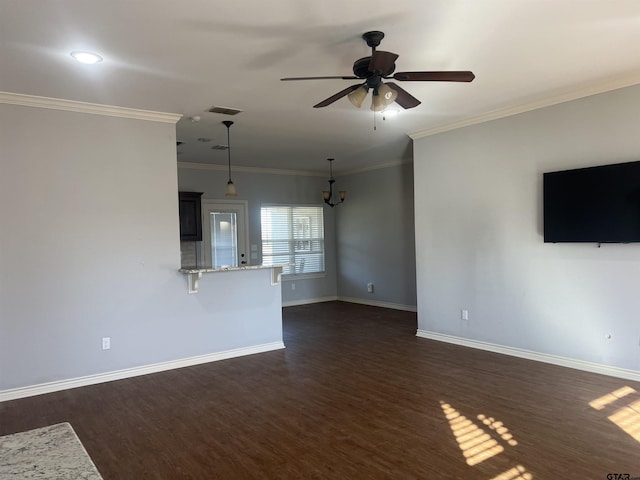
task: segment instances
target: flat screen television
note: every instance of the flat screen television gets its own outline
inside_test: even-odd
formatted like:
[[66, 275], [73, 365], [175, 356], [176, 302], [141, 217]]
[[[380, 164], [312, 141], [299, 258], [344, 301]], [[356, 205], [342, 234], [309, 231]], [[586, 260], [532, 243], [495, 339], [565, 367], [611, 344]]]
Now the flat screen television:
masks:
[[544, 242], [556, 243], [568, 242], [621, 243], [640, 242], [640, 161], [545, 173], [543, 175], [543, 188]]

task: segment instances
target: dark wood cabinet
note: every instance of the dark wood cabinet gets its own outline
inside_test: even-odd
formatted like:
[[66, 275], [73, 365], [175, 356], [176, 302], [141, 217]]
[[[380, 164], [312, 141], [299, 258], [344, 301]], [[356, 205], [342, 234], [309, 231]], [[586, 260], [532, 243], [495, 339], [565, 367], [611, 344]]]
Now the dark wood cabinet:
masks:
[[202, 192], [179, 192], [179, 206], [180, 228], [180, 237], [181, 241], [202, 241], [202, 228], [201, 205], [201, 200]]

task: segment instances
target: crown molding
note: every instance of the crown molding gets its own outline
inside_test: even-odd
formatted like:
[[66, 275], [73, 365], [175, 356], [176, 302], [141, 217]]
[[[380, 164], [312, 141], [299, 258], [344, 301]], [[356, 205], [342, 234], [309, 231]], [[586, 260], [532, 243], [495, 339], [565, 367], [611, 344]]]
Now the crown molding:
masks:
[[175, 124], [182, 116], [181, 114], [167, 113], [135, 109], [61, 99], [28, 95], [6, 92], [0, 92], [0, 103], [51, 109], [116, 117]]
[[394, 167], [406, 164], [410, 164], [414, 161], [411, 159], [403, 159], [401, 160], [397, 160], [375, 165], [372, 165], [355, 169], [339, 172], [340, 176], [369, 172], [370, 171], [387, 168]]
[[511, 107], [505, 108], [467, 119], [418, 131], [409, 135], [414, 140], [449, 131], [495, 120], [539, 109], [550, 106], [591, 96], [640, 84], [640, 74], [633, 75], [619, 78], [557, 95]]
[[[242, 166], [233, 166], [233, 171], [249, 173], [283, 175], [300, 176], [327, 177], [327, 172], [321, 172], [298, 170], [291, 170], [260, 167]], [[410, 159], [388, 162], [383, 164], [373, 165], [361, 168], [337, 172], [333, 174], [342, 176], [360, 173], [412, 163]], [[219, 171], [227, 172], [228, 166], [224, 165], [207, 164], [195, 162], [178, 162], [178, 168], [202, 170]]]
[[[310, 171], [267, 168], [263, 167], [239, 166], [233, 166], [233, 171], [238, 172], [281, 175], [304, 176], [311, 176], [326, 177], [326, 173]], [[178, 168], [193, 169], [200, 170], [227, 171], [228, 167], [227, 165], [223, 165], [207, 164], [195, 162], [178, 162]]]

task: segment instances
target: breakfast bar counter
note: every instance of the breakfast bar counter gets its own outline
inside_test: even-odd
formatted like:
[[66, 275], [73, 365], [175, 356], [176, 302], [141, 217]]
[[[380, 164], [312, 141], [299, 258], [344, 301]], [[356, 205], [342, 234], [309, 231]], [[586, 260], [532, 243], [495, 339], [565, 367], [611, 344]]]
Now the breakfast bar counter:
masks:
[[188, 283], [188, 289], [189, 293], [198, 293], [199, 285], [199, 281], [202, 277], [203, 274], [220, 273], [271, 269], [271, 285], [278, 285], [284, 268], [288, 264], [283, 264], [279, 265], [244, 265], [236, 267], [231, 266], [227, 267], [204, 268], [192, 267], [182, 267], [179, 271], [187, 275]]

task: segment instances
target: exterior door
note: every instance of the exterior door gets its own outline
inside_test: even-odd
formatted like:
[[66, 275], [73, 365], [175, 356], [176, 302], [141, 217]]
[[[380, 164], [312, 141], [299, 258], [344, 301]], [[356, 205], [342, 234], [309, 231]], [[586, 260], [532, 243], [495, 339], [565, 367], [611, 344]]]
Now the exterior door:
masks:
[[202, 200], [203, 228], [203, 244], [204, 256], [207, 267], [218, 268], [241, 266], [248, 263], [248, 206], [246, 201]]

